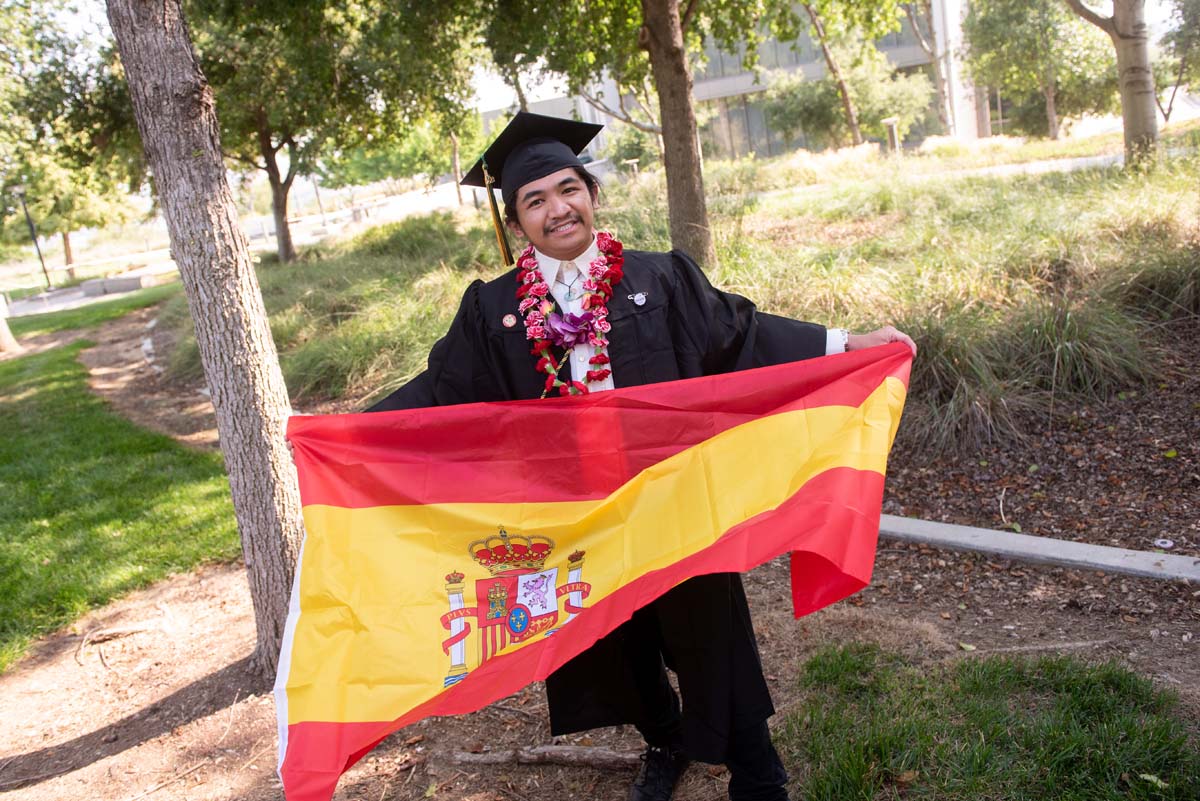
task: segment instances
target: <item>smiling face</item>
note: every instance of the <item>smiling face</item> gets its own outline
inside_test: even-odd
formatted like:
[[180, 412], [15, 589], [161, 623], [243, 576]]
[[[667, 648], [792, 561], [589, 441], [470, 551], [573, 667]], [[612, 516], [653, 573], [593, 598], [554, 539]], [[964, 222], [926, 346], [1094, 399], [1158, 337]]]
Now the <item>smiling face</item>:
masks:
[[510, 221], [509, 226], [516, 234], [525, 238], [541, 252], [553, 258], [567, 260], [576, 258], [592, 243], [595, 196], [574, 168], [567, 168], [521, 186], [515, 198], [516, 221]]

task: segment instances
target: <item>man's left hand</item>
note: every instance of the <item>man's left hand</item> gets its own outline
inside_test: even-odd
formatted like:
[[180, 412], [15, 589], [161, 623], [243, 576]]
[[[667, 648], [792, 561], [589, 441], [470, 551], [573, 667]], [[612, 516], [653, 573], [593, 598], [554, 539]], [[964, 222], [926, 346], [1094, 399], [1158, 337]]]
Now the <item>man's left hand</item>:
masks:
[[857, 350], [895, 342], [902, 342], [909, 346], [915, 356], [917, 352], [916, 344], [909, 336], [891, 326], [886, 326], [872, 332], [864, 334], [849, 334], [846, 346], [847, 351]]

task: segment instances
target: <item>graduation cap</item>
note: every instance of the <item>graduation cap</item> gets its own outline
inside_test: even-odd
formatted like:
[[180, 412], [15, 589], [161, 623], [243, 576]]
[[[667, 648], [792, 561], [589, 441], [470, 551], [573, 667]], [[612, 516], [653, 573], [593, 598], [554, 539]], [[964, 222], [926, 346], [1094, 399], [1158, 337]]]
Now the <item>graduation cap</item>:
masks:
[[517, 190], [524, 185], [563, 169], [583, 165], [577, 156], [604, 127], [599, 124], [586, 123], [521, 111], [513, 118], [462, 180], [462, 185], [486, 188], [498, 241], [505, 265], [512, 265], [513, 259], [493, 193], [494, 184], [499, 184], [505, 205], [515, 202]]

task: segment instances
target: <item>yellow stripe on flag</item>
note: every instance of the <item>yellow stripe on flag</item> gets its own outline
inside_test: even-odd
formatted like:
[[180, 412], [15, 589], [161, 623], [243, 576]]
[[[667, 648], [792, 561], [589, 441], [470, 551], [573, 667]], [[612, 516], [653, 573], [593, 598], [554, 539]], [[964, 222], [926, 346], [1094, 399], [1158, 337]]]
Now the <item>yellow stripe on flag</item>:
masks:
[[[839, 466], [883, 474], [905, 395], [904, 383], [889, 376], [859, 407], [825, 406], [767, 416], [729, 429], [640, 473], [607, 498], [577, 502], [527, 503], [458, 503], [349, 509], [311, 505], [303, 508], [308, 535], [304, 551], [298, 618], [287, 685], [289, 723], [389, 721], [442, 692], [448, 661], [441, 644], [448, 634], [439, 621], [448, 610], [445, 575], [457, 571], [465, 574], [463, 603], [475, 607], [475, 581], [490, 576], [468, 553], [468, 545], [505, 527], [510, 534], [548, 536], [556, 544], [544, 566], [559, 569], [558, 584], [567, 579], [567, 557], [576, 549], [586, 551], [586, 581], [592, 585], [587, 607], [637, 578], [703, 550], [737, 524], [780, 505], [813, 477]], [[471, 615], [467, 667], [476, 668], [480, 661], [478, 621]], [[572, 476], [523, 476], [531, 484], [571, 481]], [[560, 625], [565, 616], [559, 599]]]

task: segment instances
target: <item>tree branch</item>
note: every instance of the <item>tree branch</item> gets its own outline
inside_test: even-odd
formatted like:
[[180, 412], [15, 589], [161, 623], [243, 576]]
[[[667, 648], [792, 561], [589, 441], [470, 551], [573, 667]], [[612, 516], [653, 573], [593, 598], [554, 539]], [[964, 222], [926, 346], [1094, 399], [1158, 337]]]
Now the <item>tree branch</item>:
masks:
[[1173, 106], [1177, 92], [1181, 85], [1186, 71], [1186, 56], [1181, 56], [1180, 61], [1179, 73], [1176, 81], [1172, 89], [1170, 99], [1164, 110], [1160, 97], [1155, 93], [1155, 101], [1164, 118], [1164, 122], [1167, 122], [1173, 110]]
[[650, 133], [662, 134], [661, 126], [637, 120], [622, 110], [613, 109], [598, 99], [582, 91], [581, 95], [587, 103], [601, 112], [643, 131]]
[[936, 58], [932, 47], [924, 35], [918, 22], [914, 3], [904, 3], [903, 7], [909, 20], [912, 29], [920, 47], [925, 54], [931, 59]]
[[661, 130], [661, 123], [650, 107], [649, 92], [649, 87], [644, 81], [640, 87], [644, 95], [639, 96], [639, 93], [635, 91], [631, 93], [635, 103], [650, 122]]
[[688, 4], [681, 18], [681, 28], [682, 32], [686, 33], [689, 25], [697, 9], [700, 0], [689, 0]]
[[253, 159], [239, 154], [228, 152], [223, 150], [221, 155], [225, 158], [242, 163], [252, 168], [266, 171], [266, 166], [258, 162]]
[[1113, 18], [1103, 16], [1083, 4], [1082, 0], [1063, 0], [1080, 17], [1098, 27], [1111, 36], [1115, 35], [1115, 23]]
[[[549, 764], [576, 767], [589, 767], [607, 770], [617, 770], [628, 769], [639, 764], [641, 758], [638, 754], [613, 751], [607, 748], [591, 747], [544, 745], [479, 753], [451, 752], [444, 754], [444, 758], [454, 764], [471, 766], [525, 764]], [[439, 754], [432, 754], [435, 760]]]
[[281, 148], [285, 143], [288, 148], [289, 165], [287, 174], [282, 184], [284, 191], [288, 191], [298, 171], [299, 163], [299, 159], [297, 156], [297, 146], [293, 137], [289, 135], [281, 143]]

